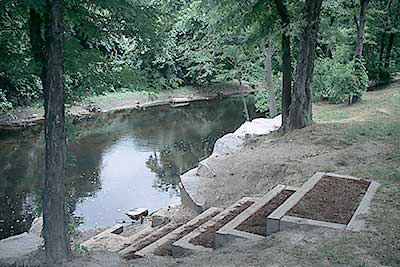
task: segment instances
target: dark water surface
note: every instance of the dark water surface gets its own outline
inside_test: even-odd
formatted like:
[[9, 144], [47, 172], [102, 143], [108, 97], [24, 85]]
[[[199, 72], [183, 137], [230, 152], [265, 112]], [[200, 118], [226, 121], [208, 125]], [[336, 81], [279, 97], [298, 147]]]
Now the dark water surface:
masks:
[[[130, 209], [141, 207], [148, 208], [150, 212], [159, 208], [180, 203], [178, 188], [179, 175], [192, 168], [203, 158], [207, 157], [211, 152], [215, 141], [227, 132], [231, 132], [244, 122], [242, 100], [236, 96], [227, 99], [192, 103], [188, 106], [179, 108], [160, 107], [141, 111], [132, 111], [110, 114], [104, 114], [80, 123], [68, 126], [68, 161], [66, 182], [67, 186], [68, 211], [73, 215], [73, 220], [79, 222], [81, 228], [86, 228], [110, 226], [123, 219], [128, 219], [123, 213]], [[41, 190], [44, 173], [44, 148], [43, 127], [16, 132], [0, 132], [0, 239], [24, 232], [29, 228], [34, 217], [41, 214]], [[249, 104], [250, 114], [254, 117], [253, 105]]]

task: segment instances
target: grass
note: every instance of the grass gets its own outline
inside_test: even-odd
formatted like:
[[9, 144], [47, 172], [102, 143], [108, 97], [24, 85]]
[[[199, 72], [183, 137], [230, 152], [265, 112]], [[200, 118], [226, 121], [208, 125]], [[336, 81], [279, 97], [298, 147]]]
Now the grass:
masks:
[[296, 256], [305, 260], [314, 266], [375, 266], [379, 265], [392, 266], [400, 266], [400, 136], [400, 82], [388, 86], [382, 90], [367, 93], [361, 103], [352, 106], [317, 104], [315, 110], [316, 129], [322, 137], [319, 142], [338, 145], [344, 147], [359, 143], [376, 143], [386, 146], [388, 152], [384, 154], [380, 160], [367, 166], [360, 165], [354, 169], [352, 175], [363, 177], [372, 177], [380, 182], [381, 186], [374, 200], [372, 210], [368, 219], [373, 230], [360, 233], [349, 233], [345, 236], [323, 241], [316, 250], [311, 251], [304, 248], [298, 248], [293, 252]]

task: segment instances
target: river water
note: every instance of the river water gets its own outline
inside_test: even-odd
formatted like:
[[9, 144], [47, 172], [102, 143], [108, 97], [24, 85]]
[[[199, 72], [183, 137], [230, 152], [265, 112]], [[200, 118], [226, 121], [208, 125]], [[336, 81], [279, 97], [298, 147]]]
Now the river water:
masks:
[[[126, 220], [125, 211], [139, 207], [148, 208], [150, 212], [162, 207], [179, 204], [180, 200], [178, 187], [179, 175], [194, 167], [202, 159], [210, 155], [215, 141], [226, 133], [233, 131], [244, 122], [242, 99], [238, 97], [232, 97], [219, 100], [192, 103], [188, 106], [178, 108], [160, 107], [139, 111], [130, 111], [99, 115], [82, 122], [68, 124], [68, 155], [66, 171], [67, 201], [68, 213], [80, 229], [110, 226], [121, 220]], [[41, 191], [44, 173], [44, 147], [43, 126], [17, 132], [0, 131], [0, 239], [21, 233], [29, 229], [33, 219], [41, 214]], [[250, 116], [255, 118], [254, 105], [249, 102]]]

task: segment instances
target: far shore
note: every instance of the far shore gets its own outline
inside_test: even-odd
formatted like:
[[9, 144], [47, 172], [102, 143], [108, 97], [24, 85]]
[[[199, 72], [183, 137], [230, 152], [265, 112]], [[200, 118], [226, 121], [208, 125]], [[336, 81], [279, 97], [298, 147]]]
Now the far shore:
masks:
[[[157, 93], [142, 91], [135, 91], [110, 93], [100, 96], [90, 97], [82, 101], [70, 105], [66, 105], [66, 113], [75, 117], [81, 117], [90, 116], [98, 113], [102, 113], [135, 109], [143, 109], [158, 106], [164, 106], [179, 107], [195, 101], [204, 101], [222, 97], [237, 95], [247, 95], [255, 92], [255, 89], [249, 83], [245, 82], [240, 83], [236, 81], [227, 83], [213, 85], [208, 87], [198, 87], [188, 88], [186, 87], [174, 90], [168, 90]], [[4, 114], [0, 114], [0, 130], [15, 130], [27, 128], [38, 125], [44, 122], [44, 111], [43, 107], [19, 107]]]

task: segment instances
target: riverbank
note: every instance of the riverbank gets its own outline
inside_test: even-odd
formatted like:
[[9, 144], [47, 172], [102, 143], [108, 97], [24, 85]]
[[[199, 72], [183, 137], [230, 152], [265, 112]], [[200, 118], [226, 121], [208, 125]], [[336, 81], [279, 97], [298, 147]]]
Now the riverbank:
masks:
[[[400, 184], [400, 83], [396, 82], [381, 90], [366, 93], [362, 102], [351, 106], [320, 103], [315, 104], [315, 125], [281, 136], [277, 133], [261, 136], [248, 138], [239, 151], [211, 160], [208, 165], [215, 175], [199, 187], [203, 192], [211, 205], [224, 207], [243, 196], [261, 196], [277, 184], [288, 184], [294, 186], [299, 186], [317, 171], [327, 171], [369, 178], [378, 181], [382, 184], [373, 201], [365, 231], [358, 233], [320, 228], [301, 228], [280, 232], [261, 242], [238, 241], [211, 253], [199, 253], [184, 258], [156, 257], [126, 261], [121, 260], [114, 254], [107, 254], [107, 259], [115, 259], [108, 266], [397, 266], [400, 262], [399, 254], [400, 220], [400, 194], [398, 189]], [[79, 265], [83, 263], [94, 266], [104, 266], [101, 259], [106, 256], [93, 253], [87, 258], [81, 258]], [[76, 262], [69, 266], [78, 266]]]
[[[158, 93], [141, 91], [133, 92], [127, 92], [111, 93], [101, 96], [92, 97], [72, 105], [66, 105], [66, 113], [75, 117], [80, 117], [91, 116], [99, 113], [103, 113], [128, 110], [133, 109], [144, 109], [157, 106], [167, 106], [176, 107], [183, 106], [195, 101], [203, 101], [223, 97], [237, 95], [247, 95], [252, 93], [256, 90], [247, 83], [231, 82], [229, 83], [219, 84], [204, 88], [202, 87], [187, 87], [174, 90], [170, 90], [162, 91]], [[44, 111], [42, 106], [35, 107], [21, 107], [10, 111], [5, 114], [0, 114], [0, 129], [17, 129], [31, 127], [44, 122]]]
[[225, 207], [243, 196], [261, 196], [278, 184], [287, 184], [293, 186], [299, 186], [317, 171], [326, 171], [369, 178], [382, 183], [375, 197], [368, 217], [366, 230], [359, 233], [320, 228], [300, 228], [280, 232], [262, 241], [255, 242], [239, 241], [209, 253], [199, 253], [184, 258], [156, 257], [126, 261], [121, 259], [118, 254], [106, 252], [93, 252], [78, 254], [68, 266], [398, 266], [400, 262], [399, 250], [400, 228], [400, 145], [400, 83], [396, 82], [378, 91], [368, 92], [361, 102], [351, 106], [320, 103], [314, 104], [315, 124], [310, 127], [292, 132], [284, 136], [274, 133], [264, 136], [256, 136], [247, 138], [237, 151], [222, 156], [209, 162], [208, 166], [214, 175], [198, 187], [212, 206]]

